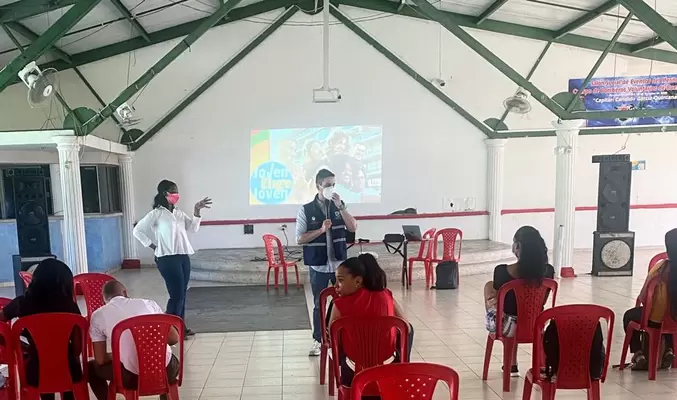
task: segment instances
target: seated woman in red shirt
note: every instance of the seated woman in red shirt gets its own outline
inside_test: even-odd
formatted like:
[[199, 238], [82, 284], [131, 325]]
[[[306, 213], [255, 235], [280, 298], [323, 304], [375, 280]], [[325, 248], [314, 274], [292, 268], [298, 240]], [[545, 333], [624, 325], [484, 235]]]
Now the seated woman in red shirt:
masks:
[[[329, 324], [341, 317], [352, 316], [396, 316], [406, 320], [400, 308], [393, 298], [392, 292], [386, 288], [387, 282], [385, 273], [376, 260], [374, 256], [365, 253], [348, 259], [339, 266], [336, 272], [337, 279], [336, 290], [339, 297], [332, 303], [329, 320]], [[341, 374], [344, 385], [350, 386], [354, 372], [347, 364], [345, 358], [341, 362], [342, 369]], [[409, 336], [407, 344], [407, 351], [410, 355], [413, 341], [413, 328], [410, 324]], [[394, 336], [389, 339], [395, 342], [401, 339]], [[399, 361], [399, 356], [395, 354], [395, 361]], [[390, 344], [385, 341], [390, 347], [396, 343]]]

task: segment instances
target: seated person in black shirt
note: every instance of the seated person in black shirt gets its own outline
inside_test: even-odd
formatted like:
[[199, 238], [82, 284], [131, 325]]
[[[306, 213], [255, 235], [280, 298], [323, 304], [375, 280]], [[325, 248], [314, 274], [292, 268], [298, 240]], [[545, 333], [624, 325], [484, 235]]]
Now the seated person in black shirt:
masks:
[[[494, 271], [493, 280], [486, 283], [484, 290], [484, 296], [486, 308], [485, 324], [489, 332], [494, 333], [496, 329], [496, 311], [498, 290], [505, 284], [516, 279], [522, 279], [539, 286], [544, 278], [554, 278], [554, 267], [548, 263], [547, 247], [539, 231], [530, 226], [523, 226], [514, 235], [512, 250], [518, 261], [510, 265], [503, 264], [496, 267]], [[502, 332], [504, 336], [509, 337], [515, 335], [517, 315], [517, 307], [515, 295], [512, 291], [506, 294], [503, 310], [504, 311]], [[514, 349], [511, 373], [514, 377], [519, 375], [516, 357], [517, 344]]]
[[[74, 299], [74, 288], [72, 271], [65, 263], [52, 258], [41, 261], [34, 272], [31, 283], [27, 289], [25, 295], [19, 296], [6, 305], [0, 313], [0, 321], [9, 321], [13, 319], [43, 313], [70, 313], [81, 315], [80, 309]], [[37, 386], [39, 381], [37, 354], [29, 334], [26, 332], [24, 336], [27, 344], [24, 350], [24, 356], [26, 360], [26, 378], [29, 385]], [[82, 370], [79, 358], [81, 351], [82, 336], [83, 332], [73, 331], [69, 346], [69, 360], [71, 375], [76, 382], [82, 379]], [[55, 398], [54, 394], [42, 394], [40, 400], [51, 400]], [[64, 393], [62, 400], [74, 399], [73, 393]]]

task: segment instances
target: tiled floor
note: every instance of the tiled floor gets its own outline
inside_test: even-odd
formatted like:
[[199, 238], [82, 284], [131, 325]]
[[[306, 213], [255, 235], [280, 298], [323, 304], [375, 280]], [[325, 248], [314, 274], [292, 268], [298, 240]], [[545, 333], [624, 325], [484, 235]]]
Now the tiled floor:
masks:
[[[182, 400], [234, 399], [251, 400], [327, 400], [326, 387], [318, 384], [318, 359], [307, 357], [310, 333], [306, 331], [282, 331], [217, 334], [200, 334], [185, 343], [186, 354], [182, 392]], [[391, 288], [415, 328], [413, 359], [450, 365], [461, 377], [460, 398], [469, 400], [520, 399], [522, 394], [523, 378], [513, 378], [511, 393], [501, 392], [500, 366], [501, 344], [495, 344], [489, 380], [484, 382], [480, 380], [486, 337], [483, 320], [484, 312], [482, 288], [490, 275], [462, 277], [460, 289], [452, 291], [424, 291], [420, 282], [415, 282], [413, 290], [405, 291], [396, 283], [391, 284]], [[593, 278], [589, 275], [561, 281], [557, 304], [594, 303], [608, 306], [616, 312], [611, 363], [618, 365], [623, 336], [621, 323], [623, 312], [633, 305], [646, 273], [647, 261], [657, 250], [637, 250], [635, 274], [634, 278]], [[649, 382], [646, 373], [621, 372], [611, 369], [602, 390], [602, 397], [622, 400], [649, 399], [653, 400], [674, 399], [677, 395], [677, 371], [660, 371], [656, 382]], [[138, 271], [124, 271], [117, 275], [133, 296], [151, 298], [163, 304], [167, 300], [164, 285], [158, 273], [151, 268]], [[530, 363], [530, 346], [521, 346], [519, 352], [520, 370], [525, 372]], [[586, 399], [584, 391], [557, 391], [557, 398]], [[576, 254], [576, 265], [588, 264], [589, 252]], [[449, 395], [440, 389], [435, 397], [441, 399]], [[540, 400], [540, 392], [535, 390], [531, 398]]]

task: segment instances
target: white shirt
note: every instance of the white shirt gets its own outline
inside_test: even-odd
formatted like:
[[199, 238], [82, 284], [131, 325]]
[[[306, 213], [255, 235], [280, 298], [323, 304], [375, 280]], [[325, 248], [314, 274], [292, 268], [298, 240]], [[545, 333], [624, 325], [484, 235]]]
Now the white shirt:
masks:
[[[155, 301], [136, 298], [134, 299], [119, 296], [112, 298], [109, 303], [96, 310], [92, 315], [90, 321], [90, 336], [93, 343], [107, 341], [109, 347], [113, 329], [121, 320], [141, 315], [156, 314], [165, 314]], [[121, 336], [120, 341], [120, 359], [125, 368], [134, 374], [138, 374], [139, 368], [137, 353], [133, 337], [129, 331], [125, 331]], [[167, 344], [166, 355], [166, 366], [171, 361], [172, 353], [170, 346]]]
[[[327, 273], [334, 273], [343, 261], [335, 259], [331, 233], [331, 229], [326, 231], [327, 249], [327, 253], [328, 259], [327, 264], [320, 266], [307, 266], [318, 272]], [[308, 231], [307, 226], [307, 219], [304, 207], [302, 207], [297, 214], [296, 225], [296, 235], [297, 243], [300, 236]], [[326, 205], [319, 201], [320, 206], [326, 214]]]
[[193, 255], [194, 251], [189, 241], [187, 232], [197, 232], [200, 226], [201, 218], [191, 216], [175, 207], [172, 212], [161, 206], [154, 209], [136, 224], [133, 230], [133, 234], [145, 247], [149, 247], [152, 243], [156, 245], [155, 256], [158, 257], [181, 254], [182, 255]]

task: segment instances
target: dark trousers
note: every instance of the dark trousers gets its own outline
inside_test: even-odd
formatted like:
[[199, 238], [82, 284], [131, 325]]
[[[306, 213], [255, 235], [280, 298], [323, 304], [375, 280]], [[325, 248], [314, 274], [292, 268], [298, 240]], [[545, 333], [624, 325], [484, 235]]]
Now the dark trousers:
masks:
[[[625, 312], [623, 319], [623, 323], [624, 329], [627, 329], [630, 322], [641, 322], [643, 307], [635, 307], [637, 308], [632, 308]], [[642, 333], [638, 331], [634, 331], [631, 338], [630, 345], [630, 352], [634, 354], [639, 351], [643, 351], [642, 338]], [[671, 334], [667, 334], [662, 336], [667, 343], [667, 347], [671, 348], [673, 343]], [[650, 328], [660, 328], [661, 324], [653, 321], [649, 321], [648, 324]]]
[[[37, 362], [25, 353], [24, 353], [26, 365], [26, 379], [28, 385], [36, 387], [39, 385], [39, 372]], [[69, 357], [69, 366], [72, 378], [74, 382], [80, 382], [82, 379], [82, 369], [80, 365], [80, 360], [76, 357]], [[74, 400], [75, 398], [72, 392], [66, 392], [61, 395], [61, 400]], [[55, 400], [55, 394], [47, 393], [49, 394], [40, 394], [40, 400]]]
[[[91, 389], [97, 400], [108, 400], [108, 382], [113, 380], [113, 364], [109, 363], [102, 365], [97, 364], [93, 359], [88, 364], [89, 382]], [[124, 387], [128, 389], [137, 389], [138, 376], [127, 370], [122, 366], [122, 379]], [[173, 355], [166, 369], [168, 379], [170, 383], [175, 383], [177, 379], [179, 370], [179, 360]], [[164, 395], [160, 398], [167, 399]]]
[[168, 256], [158, 257], [156, 261], [158, 269], [165, 282], [169, 295], [169, 299], [167, 304], [166, 313], [174, 315], [184, 319], [186, 294], [190, 277], [191, 266], [189, 255], [170, 255]]
[[330, 273], [325, 273], [316, 271], [312, 268], [309, 268], [309, 274], [311, 289], [314, 301], [313, 320], [313, 339], [318, 342], [321, 342], [321, 338], [320, 307], [320, 295], [322, 291], [328, 287], [331, 282], [333, 286], [336, 282], [336, 276], [334, 272]]

